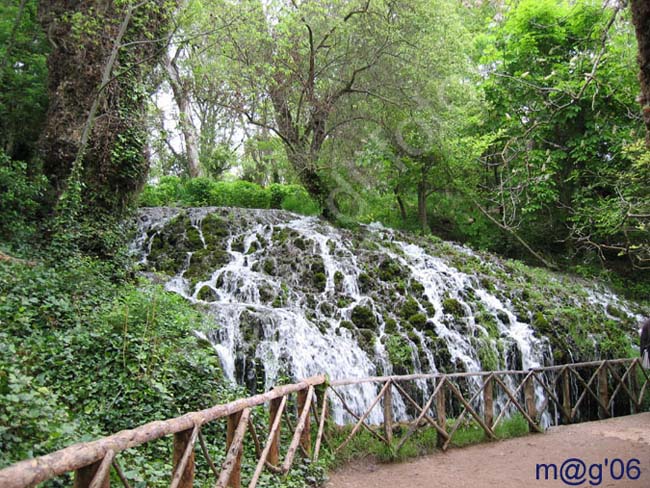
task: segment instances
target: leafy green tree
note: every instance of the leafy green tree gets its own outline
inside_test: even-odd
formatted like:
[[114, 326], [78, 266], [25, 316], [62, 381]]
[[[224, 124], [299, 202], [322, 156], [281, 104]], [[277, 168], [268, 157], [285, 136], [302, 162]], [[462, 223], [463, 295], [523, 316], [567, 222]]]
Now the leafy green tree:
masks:
[[4, 1], [0, 6], [0, 148], [12, 158], [25, 161], [31, 160], [35, 154], [37, 141], [47, 106], [46, 84], [47, 80], [46, 58], [48, 47], [44, 35], [39, 27], [36, 12], [37, 0]]
[[[380, 106], [388, 110], [408, 104], [415, 98], [417, 89], [409, 77], [427, 53], [438, 59], [436, 48], [449, 53], [455, 31], [449, 29], [449, 4], [443, 1], [419, 0], [415, 2], [363, 1], [288, 2], [282, 1], [262, 2], [251, 0], [244, 2], [224, 2], [216, 11], [224, 30], [214, 34], [225, 86], [235, 94], [227, 103], [230, 108], [243, 115], [245, 122], [272, 132], [282, 141], [289, 161], [305, 188], [318, 200], [325, 212], [336, 211], [332, 196], [336, 182], [334, 165], [323, 157], [332, 145], [340, 145], [374, 117]], [[433, 63], [420, 67], [423, 75]], [[445, 66], [435, 66], [436, 70], [446, 70]], [[244, 20], [235, 20], [239, 14]]]
[[483, 156], [485, 209], [501, 227], [536, 243], [537, 247], [558, 253], [583, 251], [595, 247], [604, 259], [615, 258], [621, 250], [608, 251], [608, 243], [594, 238], [595, 223], [592, 218], [594, 208], [619, 204], [620, 177], [633, 169], [625, 153], [626, 146], [636, 141], [640, 125], [635, 106], [637, 87], [633, 69], [635, 50], [630, 46], [631, 31], [629, 21], [621, 5], [603, 8], [599, 3], [586, 0], [571, 3], [554, 0], [522, 0], [508, 12], [505, 20], [480, 39], [483, 54], [482, 61], [486, 75], [482, 86], [489, 105], [489, 122], [493, 131], [494, 142]]

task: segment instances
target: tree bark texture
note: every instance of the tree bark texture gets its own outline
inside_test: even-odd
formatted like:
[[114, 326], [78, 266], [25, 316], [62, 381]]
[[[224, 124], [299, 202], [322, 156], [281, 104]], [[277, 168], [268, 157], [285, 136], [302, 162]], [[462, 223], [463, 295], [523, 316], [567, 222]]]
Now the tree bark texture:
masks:
[[[82, 135], [91, 107], [97, 105], [93, 127], [84, 153], [82, 180], [85, 189], [83, 196], [85, 204], [112, 213], [118, 213], [126, 207], [144, 183], [148, 168], [144, 119], [148, 93], [146, 87], [148, 75], [166, 49], [165, 35], [174, 2], [156, 2], [147, 0], [139, 4], [116, 6], [115, 2], [104, 0], [81, 1], [77, 0], [48, 0], [39, 3], [39, 19], [53, 48], [48, 59], [48, 83], [49, 107], [40, 145], [44, 170], [50, 180], [55, 198], [64, 190], [74, 162], [81, 146]], [[113, 50], [123, 20], [130, 6], [133, 17], [119, 49], [110, 80], [107, 84], [102, 84], [102, 75]]]
[[642, 107], [643, 117], [646, 129], [646, 147], [650, 150], [650, 2], [647, 0], [631, 0], [632, 19], [635, 27], [638, 46], [638, 50], [639, 78], [641, 91], [641, 95], [639, 99]]

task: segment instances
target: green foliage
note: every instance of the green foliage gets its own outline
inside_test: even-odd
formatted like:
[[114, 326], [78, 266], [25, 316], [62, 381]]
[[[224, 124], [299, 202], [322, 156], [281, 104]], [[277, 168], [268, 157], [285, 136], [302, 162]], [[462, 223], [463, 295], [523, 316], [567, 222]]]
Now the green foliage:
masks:
[[[334, 466], [370, 456], [375, 458], [380, 462], [402, 462], [414, 457], [432, 453], [437, 451], [437, 431], [431, 427], [424, 427], [415, 432], [399, 450], [394, 449], [400, 437], [406, 432], [401, 426], [393, 430], [396, 437], [393, 445], [389, 447], [366, 431], [361, 429], [344, 449], [337, 453], [335, 457], [330, 463]], [[486, 440], [486, 434], [477, 422], [465, 420], [454, 434], [451, 446], [460, 447], [480, 443]], [[528, 434], [528, 423], [522, 415], [517, 413], [501, 420], [494, 430], [498, 439], [517, 437]], [[332, 433], [334, 440], [334, 445], [340, 444], [347, 436], [351, 427], [343, 427]], [[447, 419], [447, 429], [449, 432], [456, 419]]]
[[0, 150], [4, 150], [13, 158], [28, 161], [35, 155], [36, 149], [35, 144], [38, 139], [47, 107], [47, 80], [46, 57], [48, 53], [48, 44], [37, 17], [38, 2], [34, 0], [27, 0], [24, 11], [19, 15], [19, 1], [1, 2], [0, 7]]
[[384, 344], [390, 361], [393, 365], [402, 366], [409, 365], [412, 361], [412, 351], [410, 346], [406, 339], [399, 335], [390, 335]]
[[0, 468], [27, 458], [46, 454], [61, 447], [78, 437], [77, 425], [72, 422], [67, 408], [60, 403], [59, 395], [35, 378], [24, 373], [18, 361], [19, 351], [14, 338], [2, 331], [0, 335], [0, 446]]
[[[217, 358], [211, 347], [193, 336], [192, 331], [203, 329], [205, 318], [181, 297], [145, 282], [132, 284], [125, 280], [124, 272], [109, 264], [86, 258], [77, 258], [57, 263], [49, 262], [33, 266], [18, 264], [0, 264], [0, 323], [2, 328], [0, 351], [0, 440], [5, 447], [0, 462], [5, 465], [27, 456], [43, 454], [72, 442], [111, 433], [156, 419], [166, 418], [229, 400], [243, 393], [222, 382]], [[170, 469], [168, 446], [164, 443], [153, 443], [126, 455], [132, 480], [147, 480], [156, 487]]]
[[161, 178], [158, 184], [145, 186], [140, 198], [140, 206], [218, 206], [252, 208], [278, 208], [308, 215], [317, 215], [320, 211], [318, 206], [301, 186], [274, 184], [264, 188], [254, 183], [240, 180], [231, 182], [217, 181], [207, 178], [182, 179], [174, 176], [166, 176]]
[[492, 141], [483, 153], [480, 200], [504, 226], [515, 230], [538, 249], [585, 259], [597, 257], [611, 262], [639, 255], [637, 246], [648, 239], [647, 231], [638, 220], [629, 221], [626, 214], [645, 213], [649, 203], [639, 179], [642, 173], [629, 162], [625, 148], [636, 140], [640, 127], [637, 113], [636, 47], [626, 11], [616, 11], [591, 1], [524, 0], [508, 7], [504, 20], [493, 23], [476, 38], [482, 55], [480, 62], [489, 69], [481, 86], [489, 106], [481, 132], [492, 131]]
[[40, 175], [31, 176], [28, 172], [28, 166], [25, 162], [12, 160], [0, 150], [0, 232], [1, 240], [7, 243], [19, 244], [19, 241], [27, 238], [35, 231], [35, 220], [41, 208], [40, 200], [43, 194], [46, 182], [44, 177]]

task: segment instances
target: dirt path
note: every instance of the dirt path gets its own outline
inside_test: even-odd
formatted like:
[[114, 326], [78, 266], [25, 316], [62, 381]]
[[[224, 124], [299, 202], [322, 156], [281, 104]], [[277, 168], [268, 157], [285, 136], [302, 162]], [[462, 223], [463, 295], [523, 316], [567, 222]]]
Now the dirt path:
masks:
[[[349, 465], [332, 474], [326, 488], [476, 488], [487, 487], [494, 488], [555, 487], [578, 486], [585, 487], [650, 488], [650, 412], [638, 415], [549, 429], [546, 433], [463, 448], [451, 449], [445, 453], [438, 453], [400, 464], [377, 464], [367, 461]], [[557, 480], [553, 480], [553, 467], [549, 468], [549, 480], [545, 480], [545, 468], [539, 468], [540, 480], [535, 479], [538, 463], [557, 464]], [[565, 464], [565, 470], [560, 469], [568, 458], [578, 458], [584, 461], [586, 470], [581, 477], [581, 466]], [[578, 476], [567, 483], [562, 481], [560, 473]]]

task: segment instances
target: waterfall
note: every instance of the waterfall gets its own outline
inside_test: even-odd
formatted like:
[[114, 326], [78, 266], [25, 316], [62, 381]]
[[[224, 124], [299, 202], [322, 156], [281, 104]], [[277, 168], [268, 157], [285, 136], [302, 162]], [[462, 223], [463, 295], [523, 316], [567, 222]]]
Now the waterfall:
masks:
[[[138, 233], [131, 246], [145, 273], [156, 273], [165, 280], [165, 287], [196, 304], [210, 316], [212, 327], [195, 333], [211, 342], [221, 361], [225, 378], [246, 385], [252, 390], [270, 388], [279, 382], [325, 373], [332, 380], [404, 373], [473, 372], [489, 369], [526, 369], [554, 363], [551, 341], [533, 328], [533, 311], [524, 311], [509, 287], [485, 271], [501, 277], [507, 272], [499, 261], [483, 261], [483, 257], [464, 247], [447, 243], [436, 244], [372, 224], [353, 231], [335, 228], [313, 217], [306, 217], [282, 211], [214, 208], [184, 209], [142, 209], [138, 221]], [[379, 392], [376, 384], [351, 385], [339, 390], [351, 410], [361, 415]], [[634, 317], [633, 306], [603, 291], [585, 291], [584, 299], [591, 307], [598, 300], [606, 310], [611, 303], [621, 313]], [[395, 394], [394, 416], [399, 421], [410, 415], [400, 396]], [[341, 424], [351, 419], [339, 401], [334, 401], [333, 418]], [[459, 268], [463, 262], [481, 263], [481, 273]], [[416, 383], [422, 397], [432, 392], [427, 380]], [[370, 423], [381, 423], [384, 413], [377, 407], [369, 418]], [[543, 404], [544, 390], [537, 384], [537, 406]], [[480, 388], [480, 379], [468, 381], [469, 390]], [[497, 410], [504, 407], [506, 398], [496, 398]]]

